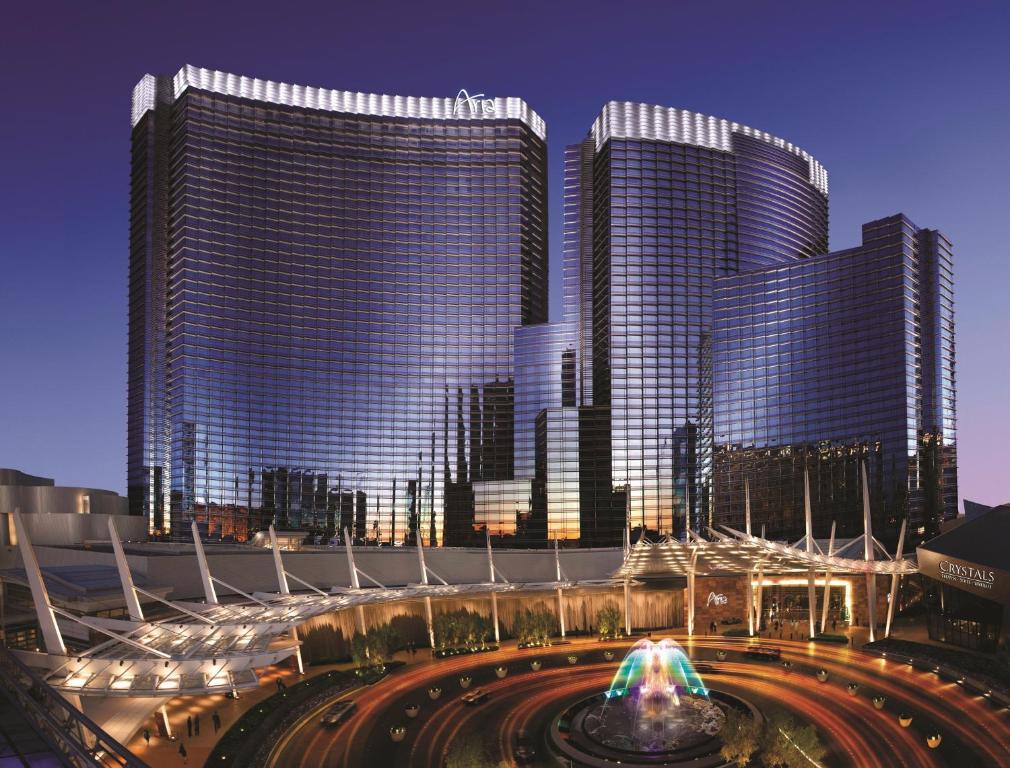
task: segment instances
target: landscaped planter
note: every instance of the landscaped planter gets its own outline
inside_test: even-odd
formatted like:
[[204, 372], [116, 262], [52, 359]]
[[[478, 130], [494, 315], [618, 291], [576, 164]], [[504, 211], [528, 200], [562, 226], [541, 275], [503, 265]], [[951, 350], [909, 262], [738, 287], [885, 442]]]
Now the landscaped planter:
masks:
[[431, 700], [437, 700], [442, 694], [442, 689], [436, 686], [428, 687], [428, 695]]
[[542, 666], [542, 662], [539, 660], [532, 660], [530, 663], [531, 670], [535, 672], [540, 670]]
[[903, 714], [899, 714], [898, 719], [899, 725], [904, 728], [908, 728], [911, 724], [913, 719], [911, 715], [906, 714], [902, 713]]
[[508, 673], [508, 668], [504, 666], [499, 666], [495, 668], [495, 673], [498, 679], [502, 679], [506, 677]]
[[420, 711], [420, 706], [416, 704], [408, 704], [404, 709], [405, 714], [408, 718], [413, 719], [417, 717]]
[[882, 710], [886, 702], [886, 698], [882, 696], [875, 696], [872, 700], [873, 706], [878, 710]]
[[406, 726], [401, 725], [391, 726], [389, 731], [390, 737], [393, 742], [402, 742], [406, 736], [407, 730]]
[[847, 692], [849, 696], [856, 696], [858, 692], [859, 685], [855, 683], [849, 683], [847, 686]]
[[463, 676], [459, 678], [459, 684], [461, 688], [465, 689], [469, 688], [472, 682], [472, 676]]
[[935, 749], [939, 747], [942, 741], [942, 737], [940, 733], [936, 733], [928, 736], [926, 740], [927, 744], [930, 749]]
[[615, 656], [614, 652], [610, 650], [606, 650], [603, 654], [605, 660], [609, 662], [613, 660]]
[[827, 681], [829, 677], [829, 673], [824, 669], [820, 669], [816, 674], [816, 678], [819, 682], [823, 683]]

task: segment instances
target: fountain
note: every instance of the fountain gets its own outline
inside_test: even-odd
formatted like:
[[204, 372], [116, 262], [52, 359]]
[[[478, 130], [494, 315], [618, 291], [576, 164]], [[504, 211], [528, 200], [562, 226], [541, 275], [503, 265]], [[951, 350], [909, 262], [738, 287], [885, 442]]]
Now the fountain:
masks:
[[629, 650], [605, 692], [580, 701], [570, 707], [554, 723], [551, 736], [555, 746], [567, 759], [591, 757], [631, 765], [690, 765], [699, 768], [722, 765], [719, 734], [725, 723], [727, 709], [736, 708], [760, 717], [753, 707], [734, 696], [708, 688], [681, 646], [672, 639], [658, 641], [640, 640]]

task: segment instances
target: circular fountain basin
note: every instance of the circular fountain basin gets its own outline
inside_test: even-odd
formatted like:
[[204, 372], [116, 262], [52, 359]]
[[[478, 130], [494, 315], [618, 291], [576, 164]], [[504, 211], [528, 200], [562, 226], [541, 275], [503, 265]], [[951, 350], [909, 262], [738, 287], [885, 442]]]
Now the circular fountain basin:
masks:
[[582, 765], [601, 766], [619, 762], [623, 765], [714, 768], [726, 764], [719, 753], [723, 743], [719, 734], [725, 722], [725, 713], [731, 708], [745, 712], [758, 719], [762, 719], [755, 707], [748, 702], [725, 692], [708, 689], [708, 696], [685, 694], [680, 696], [680, 704], [645, 717], [637, 713], [633, 701], [613, 698], [602, 693], [576, 702], [552, 721], [549, 736], [553, 749], [561, 756]]

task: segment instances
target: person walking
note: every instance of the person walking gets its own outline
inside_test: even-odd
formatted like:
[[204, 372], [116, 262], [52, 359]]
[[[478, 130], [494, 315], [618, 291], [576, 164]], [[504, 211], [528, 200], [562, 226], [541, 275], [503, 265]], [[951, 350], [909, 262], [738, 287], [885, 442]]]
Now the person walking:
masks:
[[187, 729], [188, 737], [192, 738], [193, 734], [193, 721], [192, 716], [187, 716]]
[[183, 760], [184, 764], [188, 764], [188, 753], [184, 743], [180, 741], [179, 748], [179, 753]]
[[217, 710], [215, 710], [212, 716], [212, 721], [214, 729], [215, 734], [218, 732], [221, 726], [221, 719], [219, 714]]
[[150, 731], [147, 727], [143, 731], [143, 737], [145, 741], [145, 745], [149, 747], [150, 737]]
[[194, 732], [196, 736], [200, 736], [200, 714], [196, 714], [194, 721]]

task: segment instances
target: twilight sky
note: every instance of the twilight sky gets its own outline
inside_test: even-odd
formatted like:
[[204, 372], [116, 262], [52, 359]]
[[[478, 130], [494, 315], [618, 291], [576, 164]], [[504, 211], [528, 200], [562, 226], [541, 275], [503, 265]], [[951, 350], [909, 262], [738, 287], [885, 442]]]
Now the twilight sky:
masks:
[[143, 73], [174, 73], [184, 63], [290, 83], [403, 95], [452, 96], [459, 90], [523, 97], [547, 122], [550, 153], [551, 312], [559, 317], [562, 147], [583, 137], [604, 102], [613, 99], [660, 103], [723, 117], [784, 137], [812, 153], [829, 171], [832, 250], [858, 244], [861, 223], [903, 210], [920, 226], [944, 230], [955, 246], [960, 496], [992, 504], [1010, 501], [1010, 300], [1010, 193], [1010, 4], [1003, 2], [683, 2], [482, 3], [220, 2], [18, 3], [5, 7], [0, 38], [0, 465], [56, 478], [58, 483], [125, 490], [129, 121], [131, 89]]

